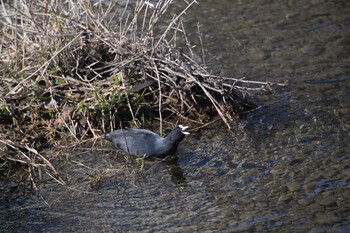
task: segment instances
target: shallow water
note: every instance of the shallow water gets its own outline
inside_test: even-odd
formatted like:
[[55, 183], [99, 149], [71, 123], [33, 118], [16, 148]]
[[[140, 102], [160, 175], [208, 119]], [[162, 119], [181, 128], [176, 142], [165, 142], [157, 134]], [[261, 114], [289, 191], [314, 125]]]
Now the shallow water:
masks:
[[[16, 196], [1, 191], [0, 198], [0, 232], [120, 232], [124, 231], [139, 232], [338, 232], [350, 232], [350, 148], [349, 144], [350, 124], [350, 101], [348, 97], [350, 82], [350, 4], [346, 1], [286, 1], [282, 4], [274, 1], [203, 1], [189, 12], [186, 17], [187, 32], [196, 41], [197, 22], [201, 23], [201, 32], [206, 51], [206, 64], [216, 73], [224, 75], [264, 81], [281, 82], [288, 80], [289, 86], [270, 95], [262, 95], [255, 97], [265, 106], [248, 114], [237, 125], [238, 144], [226, 131], [225, 127], [219, 123], [192, 132], [191, 136], [185, 139], [178, 151], [178, 160], [176, 164], [151, 161], [146, 162], [142, 172], [130, 168], [122, 170], [118, 169], [125, 161], [116, 153], [110, 153], [105, 150], [89, 153], [77, 152], [68, 155], [70, 161], [60, 166], [72, 190], [49, 182], [40, 188], [47, 204], [40, 198], [29, 193]], [[62, 161], [66, 159], [66, 153], [61, 153]], [[110, 146], [98, 144], [98, 148]]]

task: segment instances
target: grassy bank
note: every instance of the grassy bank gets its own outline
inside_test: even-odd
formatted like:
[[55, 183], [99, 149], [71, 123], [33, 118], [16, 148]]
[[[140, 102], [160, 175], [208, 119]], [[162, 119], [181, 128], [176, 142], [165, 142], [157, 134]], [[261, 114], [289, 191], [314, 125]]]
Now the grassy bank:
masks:
[[[104, 5], [98, 3], [93, 5], [84, 1], [67, 1], [63, 4], [59, 1], [1, 1], [0, 32], [1, 39], [0, 56], [0, 143], [1, 147], [0, 158], [2, 174], [14, 168], [13, 164], [24, 164], [32, 178], [35, 172], [46, 173], [59, 181], [59, 173], [40, 152], [47, 147], [61, 145], [73, 146], [87, 139], [96, 138], [122, 125], [139, 127], [144, 123], [156, 118], [161, 132], [163, 123], [171, 119], [194, 124], [204, 124], [214, 116], [219, 115], [230, 131], [238, 113], [252, 109], [257, 106], [248, 99], [251, 92], [269, 89], [271, 84], [216, 76], [207, 71], [205, 67], [195, 61], [181, 20], [186, 11], [197, 2], [189, 2], [188, 6], [170, 20], [163, 19], [173, 1], [161, 0], [155, 5], [145, 1], [139, 1], [121, 6], [116, 3]], [[180, 49], [177, 45], [178, 40], [187, 42], [188, 47]]]

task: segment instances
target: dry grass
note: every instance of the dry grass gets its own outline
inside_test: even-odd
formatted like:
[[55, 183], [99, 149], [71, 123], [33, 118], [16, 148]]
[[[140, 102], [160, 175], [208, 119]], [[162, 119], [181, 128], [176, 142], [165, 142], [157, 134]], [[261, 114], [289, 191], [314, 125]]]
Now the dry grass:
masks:
[[[247, 99], [251, 91], [269, 90], [272, 84], [216, 76], [211, 74], [203, 67], [175, 46], [178, 39], [188, 40], [180, 17], [197, 1], [191, 1], [183, 11], [174, 16], [167, 25], [162, 25], [164, 16], [173, 0], [161, 0], [155, 5], [143, 0], [122, 7], [113, 1], [108, 5], [98, 3], [94, 5], [83, 0], [57, 1], [24, 1], [20, 0], [8, 1], [1, 0], [0, 5], [0, 62], [0, 142], [4, 145], [1, 149], [0, 160], [4, 163], [13, 161], [28, 164], [31, 178], [34, 170], [43, 171], [61, 182], [57, 172], [47, 159], [38, 152], [48, 145], [68, 144], [73, 145], [91, 138], [97, 139], [103, 134], [119, 126], [123, 121], [131, 121], [133, 125], [138, 126], [144, 121], [153, 117], [159, 118], [160, 132], [164, 121], [176, 117], [184, 121], [202, 124], [211, 117], [218, 114], [230, 130], [237, 113], [257, 107]], [[193, 55], [190, 46], [186, 51]]]

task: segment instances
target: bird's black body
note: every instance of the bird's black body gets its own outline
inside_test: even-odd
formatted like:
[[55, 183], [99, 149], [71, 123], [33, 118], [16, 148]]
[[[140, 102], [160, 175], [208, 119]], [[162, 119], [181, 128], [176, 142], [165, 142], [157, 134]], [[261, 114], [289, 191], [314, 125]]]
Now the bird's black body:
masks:
[[184, 139], [185, 135], [190, 133], [183, 131], [188, 127], [180, 126], [182, 125], [176, 127], [164, 138], [157, 134], [148, 130], [142, 129], [122, 129], [116, 130], [106, 135], [105, 139], [112, 142], [116, 147], [132, 155], [139, 157], [163, 157], [176, 151], [179, 143]]

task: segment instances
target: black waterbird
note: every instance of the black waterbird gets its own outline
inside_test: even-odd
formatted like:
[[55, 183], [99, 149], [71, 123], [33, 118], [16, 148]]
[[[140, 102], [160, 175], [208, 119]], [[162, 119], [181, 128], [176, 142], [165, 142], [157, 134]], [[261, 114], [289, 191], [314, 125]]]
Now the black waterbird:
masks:
[[116, 130], [106, 135], [105, 139], [111, 142], [119, 149], [134, 156], [141, 157], [164, 157], [170, 154], [175, 152], [179, 144], [189, 133], [184, 131], [189, 127], [181, 125], [176, 127], [164, 138], [157, 134], [151, 131], [143, 129], [122, 129]]

